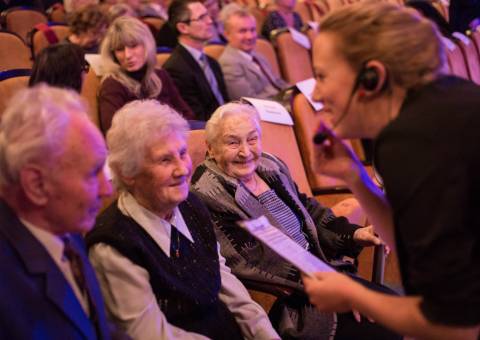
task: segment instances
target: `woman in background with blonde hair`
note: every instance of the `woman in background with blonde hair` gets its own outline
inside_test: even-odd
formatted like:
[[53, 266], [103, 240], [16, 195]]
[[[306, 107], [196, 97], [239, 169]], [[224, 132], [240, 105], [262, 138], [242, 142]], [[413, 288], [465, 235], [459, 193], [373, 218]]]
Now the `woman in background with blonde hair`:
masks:
[[125, 104], [137, 99], [156, 99], [160, 102], [169, 105], [190, 120], [193, 116], [191, 110], [181, 97], [173, 82], [166, 71], [156, 67], [156, 49], [153, 37], [148, 27], [136, 18], [126, 16], [117, 18], [111, 25], [101, 47], [102, 65], [106, 71], [102, 81], [99, 96], [99, 107], [101, 128], [104, 133], [109, 129], [113, 115]]
[[[480, 129], [480, 88], [469, 81], [441, 74], [445, 56], [438, 31], [434, 25], [409, 9], [387, 4], [374, 3], [348, 6], [334, 12], [322, 21], [320, 32], [314, 45], [314, 64], [317, 81], [314, 98], [324, 103], [324, 114], [332, 116], [333, 130], [322, 126], [315, 137], [317, 171], [344, 180], [367, 213], [377, 232], [398, 255], [405, 297], [389, 296], [369, 290], [338, 273], [318, 273], [317, 280], [304, 278], [305, 287], [312, 303], [322, 310], [342, 312], [354, 309], [401, 334], [424, 339], [478, 339], [480, 326], [480, 218], [475, 200], [480, 192], [480, 141], [477, 134]], [[373, 138], [375, 142], [374, 161], [385, 187], [385, 196], [371, 181], [357, 158], [346, 147], [339, 138]]]

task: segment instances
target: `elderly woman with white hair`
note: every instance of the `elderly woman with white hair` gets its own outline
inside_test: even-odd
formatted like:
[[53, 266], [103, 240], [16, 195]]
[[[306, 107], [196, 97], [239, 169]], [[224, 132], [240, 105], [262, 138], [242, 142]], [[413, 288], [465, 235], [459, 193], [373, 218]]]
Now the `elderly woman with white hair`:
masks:
[[191, 339], [195, 338], [230, 339], [279, 339], [263, 309], [251, 299], [245, 288], [225, 264], [225, 259], [220, 255], [211, 220], [207, 209], [195, 195], [189, 193], [188, 179], [191, 173], [191, 160], [187, 150], [186, 138], [188, 127], [187, 121], [171, 108], [152, 100], [131, 102], [116, 113], [107, 136], [107, 144], [110, 152], [109, 162], [120, 197], [101, 214], [94, 229], [86, 238], [91, 261], [97, 273], [106, 301], [107, 309], [115, 322], [135, 339]]
[[[299, 193], [286, 165], [273, 155], [262, 152], [260, 120], [257, 111], [250, 105], [238, 103], [229, 103], [218, 108], [207, 123], [206, 130], [208, 157], [196, 170], [192, 178], [192, 189], [207, 205], [212, 215], [222, 252], [235, 275], [240, 278], [291, 287], [295, 292], [291, 297], [281, 300], [273, 307], [270, 315], [282, 338], [327, 339], [338, 330], [335, 339], [389, 339], [397, 337], [382, 328], [363, 322], [357, 325], [350, 314], [338, 314], [338, 325], [334, 313], [319, 313], [309, 304], [304, 294], [299, 271], [235, 224], [239, 220], [255, 218], [265, 214], [271, 224], [318, 257], [340, 269], [345, 269], [342, 257], [356, 258], [363, 246], [380, 244], [381, 240], [374, 235], [372, 227], [361, 228], [352, 224], [344, 217], [336, 217], [329, 209], [322, 206], [315, 199]], [[375, 287], [382, 290], [386, 287]]]
[[116, 111], [127, 103], [137, 99], [154, 99], [173, 108], [187, 119], [193, 119], [193, 113], [180, 95], [174, 83], [166, 71], [156, 67], [156, 46], [151, 32], [147, 26], [139, 20], [132, 17], [124, 16], [116, 19], [110, 26], [101, 46], [102, 65], [105, 71], [99, 92], [99, 109], [101, 129], [105, 134], [110, 127], [112, 118]]

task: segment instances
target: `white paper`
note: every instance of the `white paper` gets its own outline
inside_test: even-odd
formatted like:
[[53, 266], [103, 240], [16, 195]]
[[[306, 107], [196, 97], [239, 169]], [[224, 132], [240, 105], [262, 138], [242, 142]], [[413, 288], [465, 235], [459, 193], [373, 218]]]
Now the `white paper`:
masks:
[[459, 32], [454, 32], [452, 35], [456, 38], [463, 42], [467, 47], [470, 43], [470, 39], [465, 35]]
[[320, 111], [323, 107], [323, 103], [316, 101], [314, 101], [312, 97], [316, 82], [314, 78], [310, 78], [296, 83], [296, 86], [299, 90], [307, 99], [315, 111]]
[[307, 49], [311, 49], [311, 45], [310, 41], [308, 37], [302, 33], [298, 31], [293, 28], [289, 28], [289, 31], [291, 34], [292, 39], [298, 44]]
[[252, 220], [237, 222], [240, 226], [248, 231], [255, 237], [287, 261], [291, 263], [302, 272], [312, 277], [315, 272], [334, 272], [335, 270], [326, 263], [316, 257], [279, 230], [270, 224], [268, 220], [264, 215], [259, 218]]
[[269, 100], [259, 99], [248, 97], [242, 97], [242, 99], [247, 101], [253, 105], [257, 110], [260, 116], [261, 120], [290, 126], [294, 125], [293, 121], [290, 115], [286, 109], [279, 103], [274, 101]]
[[103, 171], [105, 176], [108, 181], [112, 181], [113, 179], [112, 171], [109, 165], [108, 159], [104, 164]]
[[101, 55], [97, 54], [85, 54], [85, 59], [89, 64], [91, 68], [93, 68], [94, 71], [97, 76], [101, 76], [105, 73], [102, 66], [102, 60]]
[[307, 25], [316, 32], [320, 31], [319, 30], [319, 23], [314, 21], [308, 21]]

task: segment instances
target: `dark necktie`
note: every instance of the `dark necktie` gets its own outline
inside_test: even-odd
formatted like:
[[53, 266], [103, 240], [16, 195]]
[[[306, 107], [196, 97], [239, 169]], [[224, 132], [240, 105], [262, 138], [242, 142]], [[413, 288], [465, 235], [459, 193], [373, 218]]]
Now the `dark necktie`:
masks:
[[257, 65], [260, 70], [264, 75], [273, 87], [277, 89], [278, 90], [283, 90], [276, 84], [275, 79], [274, 80], [272, 74], [266, 70], [258, 58], [254, 55], [252, 55], [252, 61]]
[[170, 247], [170, 257], [173, 257], [178, 258], [181, 256], [182, 252], [182, 242], [180, 233], [177, 229], [173, 224], [171, 224], [171, 228]]
[[89, 309], [90, 318], [94, 324], [96, 328], [98, 335], [99, 333], [99, 327], [97, 315], [95, 305], [92, 299], [85, 276], [84, 268], [84, 264], [77, 250], [72, 244], [73, 241], [67, 236], [62, 238], [64, 242], [64, 256], [68, 259], [73, 276], [75, 281], [81, 292], [82, 296], [87, 298], [88, 305]]
[[224, 99], [219, 89], [217, 80], [208, 62], [207, 56], [203, 53], [200, 57], [200, 61], [202, 69], [206, 78], [215, 97], [216, 98], [219, 105], [223, 105], [224, 103]]

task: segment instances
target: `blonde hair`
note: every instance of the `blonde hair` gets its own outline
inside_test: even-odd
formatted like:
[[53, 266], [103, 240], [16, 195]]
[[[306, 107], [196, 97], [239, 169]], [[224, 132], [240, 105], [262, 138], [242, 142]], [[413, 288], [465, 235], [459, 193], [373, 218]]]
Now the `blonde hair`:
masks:
[[445, 62], [445, 51], [437, 28], [427, 19], [422, 17], [412, 9], [384, 3], [367, 3], [363, 2], [339, 9], [326, 16], [320, 24], [320, 33], [332, 33], [337, 39], [338, 44], [337, 49], [355, 70], [360, 70], [368, 60], [377, 60], [383, 63], [388, 70], [391, 82], [405, 88], [413, 88], [432, 81], [440, 74]]
[[[122, 84], [137, 97], [155, 98], [159, 95], [162, 89], [162, 82], [155, 72], [156, 62], [156, 45], [152, 34], [149, 28], [139, 20], [135, 18], [126, 16], [122, 16], [114, 20], [110, 26], [104, 39], [101, 46], [101, 54], [105, 71], [102, 81], [111, 76]], [[139, 44], [144, 45], [146, 57], [146, 72], [144, 78], [139, 82], [128, 76], [118, 63], [115, 56], [115, 50], [121, 49], [127, 46], [132, 46]]]

